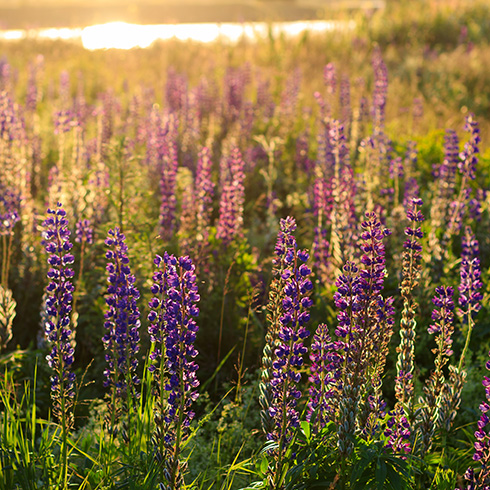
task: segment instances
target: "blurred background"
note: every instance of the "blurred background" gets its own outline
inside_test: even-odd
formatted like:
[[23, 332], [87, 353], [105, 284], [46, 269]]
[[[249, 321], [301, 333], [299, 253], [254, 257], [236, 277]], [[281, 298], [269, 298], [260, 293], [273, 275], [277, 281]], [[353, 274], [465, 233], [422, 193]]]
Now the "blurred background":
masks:
[[91, 25], [117, 21], [141, 24], [149, 24], [195, 22], [239, 22], [262, 21], [287, 21], [325, 19], [330, 10], [361, 9], [369, 10], [382, 8], [385, 4], [385, 0], [209, 0], [137, 0], [125, 1], [103, 0], [0, 0], [0, 29], [67, 27], [83, 27]]

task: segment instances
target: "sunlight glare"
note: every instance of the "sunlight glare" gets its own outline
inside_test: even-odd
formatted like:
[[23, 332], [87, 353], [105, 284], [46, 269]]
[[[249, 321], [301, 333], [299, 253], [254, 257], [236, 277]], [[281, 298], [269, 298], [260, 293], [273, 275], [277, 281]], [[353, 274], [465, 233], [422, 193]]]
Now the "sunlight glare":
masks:
[[192, 41], [204, 43], [209, 43], [218, 40], [229, 43], [235, 43], [243, 39], [253, 41], [266, 38], [270, 30], [274, 36], [285, 35], [291, 37], [297, 36], [307, 31], [315, 33], [337, 30], [349, 30], [355, 27], [355, 21], [342, 22], [330, 21], [297, 21], [295, 22], [281, 22], [270, 24], [264, 22], [228, 23], [193, 23], [146, 25], [131, 24], [123, 22], [114, 22], [73, 29], [69, 28], [32, 29], [24, 30], [0, 30], [0, 40], [16, 41], [26, 38], [34, 39], [65, 40], [81, 40], [83, 47], [89, 50], [106, 49], [116, 49], [147, 48], [158, 40], [176, 39], [182, 41]]
[[8, 30], [1, 32], [0, 33], [0, 39], [11, 41], [25, 39], [26, 35], [25, 31], [20, 29], [17, 29], [13, 30]]

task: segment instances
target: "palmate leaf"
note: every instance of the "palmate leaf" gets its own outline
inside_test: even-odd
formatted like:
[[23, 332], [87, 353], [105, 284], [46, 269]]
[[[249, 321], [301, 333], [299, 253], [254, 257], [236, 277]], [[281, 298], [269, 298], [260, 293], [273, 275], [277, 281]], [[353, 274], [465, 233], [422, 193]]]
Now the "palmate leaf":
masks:
[[371, 489], [381, 490], [385, 489], [398, 490], [409, 488], [411, 478], [409, 470], [408, 460], [400, 455], [387, 453], [382, 443], [378, 442], [370, 444], [364, 442], [360, 448], [358, 461], [354, 463], [351, 474], [350, 482], [352, 490]]

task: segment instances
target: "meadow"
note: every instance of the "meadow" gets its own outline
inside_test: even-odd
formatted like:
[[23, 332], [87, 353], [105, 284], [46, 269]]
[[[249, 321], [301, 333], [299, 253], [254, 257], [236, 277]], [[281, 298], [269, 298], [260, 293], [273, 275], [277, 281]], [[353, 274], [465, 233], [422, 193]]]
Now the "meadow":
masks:
[[266, 40], [206, 44], [165, 41], [146, 49], [93, 51], [62, 41], [2, 43], [0, 53], [0, 489], [350, 489], [490, 489], [490, 365], [489, 278], [490, 264], [490, 148], [490, 9], [485, 2], [389, 1], [385, 11], [355, 14], [356, 30], [305, 35], [295, 40], [270, 35]]

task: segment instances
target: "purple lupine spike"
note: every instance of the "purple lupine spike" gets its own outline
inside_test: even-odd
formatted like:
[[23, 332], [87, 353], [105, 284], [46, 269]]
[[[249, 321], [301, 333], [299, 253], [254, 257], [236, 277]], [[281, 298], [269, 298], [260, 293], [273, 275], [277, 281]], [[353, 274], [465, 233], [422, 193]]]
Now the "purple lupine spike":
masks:
[[53, 117], [54, 121], [54, 134], [59, 135], [57, 134], [62, 134], [70, 131], [77, 123], [74, 117], [74, 112], [70, 109], [60, 110], [55, 112]]
[[128, 249], [125, 241], [125, 237], [117, 227], [113, 230], [109, 230], [105, 243], [109, 250], [106, 253], [106, 257], [109, 261], [106, 268], [108, 273], [108, 285], [106, 301], [107, 309], [104, 315], [106, 332], [103, 338], [104, 347], [106, 352], [105, 356], [108, 366], [104, 372], [105, 379], [104, 386], [111, 388], [113, 398], [111, 403], [115, 403], [117, 397], [131, 403], [137, 395], [134, 388], [139, 382], [136, 372], [138, 364], [136, 354], [139, 349], [139, 340], [140, 314], [136, 303], [140, 295], [135, 285], [135, 276], [131, 274], [127, 253]]
[[195, 187], [196, 193], [195, 199], [197, 203], [196, 223], [196, 230], [198, 235], [202, 240], [206, 240], [210, 223], [212, 207], [212, 203], [214, 192], [214, 184], [211, 177], [212, 166], [211, 153], [209, 148], [203, 147], [199, 154], [196, 173]]
[[56, 417], [69, 427], [73, 422], [73, 415], [71, 411], [75, 394], [75, 374], [69, 370], [74, 361], [74, 350], [70, 341], [72, 333], [70, 329], [70, 318], [74, 288], [71, 281], [75, 273], [71, 267], [75, 259], [71, 252], [72, 245], [69, 240], [68, 222], [65, 211], [59, 202], [55, 210], [47, 209], [48, 216], [43, 225], [45, 229], [43, 233], [44, 244], [48, 257], [49, 270], [47, 274], [50, 281], [46, 289], [47, 295], [45, 305], [46, 314], [45, 335], [51, 346], [51, 352], [46, 357], [49, 366], [55, 372], [51, 378], [51, 395], [53, 402], [53, 411]]
[[188, 256], [176, 258], [166, 252], [163, 258], [157, 256], [155, 263], [158, 269], [154, 277], [155, 281], [151, 291], [156, 295], [150, 303], [150, 320], [152, 324], [150, 332], [155, 349], [153, 360], [158, 362], [158, 357], [162, 355], [162, 351], [165, 347], [165, 354], [166, 382], [162, 379], [162, 366], [155, 372], [159, 395], [165, 389], [167, 396], [160, 395], [157, 399], [155, 414], [156, 429], [154, 440], [162, 458], [165, 463], [162, 474], [171, 489], [180, 488], [183, 482], [183, 472], [179, 458], [183, 443], [189, 437], [189, 426], [195, 414], [191, 409], [193, 402], [199, 397], [196, 388], [200, 385], [196, 375], [199, 365], [193, 360], [198, 353], [194, 345], [198, 328], [195, 318], [199, 315], [198, 303], [200, 299], [194, 265]]
[[336, 68], [334, 63], [328, 63], [325, 67], [323, 76], [325, 84], [327, 88], [327, 92], [331, 95], [335, 93], [337, 85], [337, 77]]
[[313, 302], [308, 296], [313, 286], [309, 276], [311, 272], [306, 263], [309, 257], [308, 253], [297, 249], [297, 245], [293, 233], [296, 227], [294, 219], [290, 217], [281, 220], [279, 232], [275, 250], [276, 260], [282, 262], [284, 266], [281, 276], [283, 288], [279, 293], [282, 299], [279, 305], [279, 328], [274, 354], [272, 378], [270, 382], [272, 394], [271, 398], [272, 402], [269, 408], [269, 414], [275, 424], [273, 430], [267, 434], [267, 439], [279, 442], [279, 454], [284, 451], [292, 436], [292, 429], [299, 426], [299, 415], [296, 409], [297, 401], [300, 397], [301, 393], [297, 386], [301, 378], [300, 370], [303, 365], [303, 355], [308, 351], [302, 342], [310, 335], [305, 326], [310, 317], [309, 310]]
[[439, 193], [442, 198], [448, 199], [454, 194], [456, 173], [459, 161], [459, 140], [456, 131], [447, 129], [444, 138], [444, 158], [442, 163], [438, 169], [437, 175], [439, 184]]
[[[359, 300], [360, 286], [358, 274], [359, 270], [355, 263], [347, 261], [342, 269], [343, 273], [337, 278], [336, 282], [337, 290], [334, 294], [334, 300], [336, 307], [340, 310], [337, 316], [338, 324], [335, 332], [337, 336], [349, 342], [351, 338], [352, 331], [355, 327], [353, 317], [360, 310], [361, 306]], [[351, 349], [346, 344], [346, 351]]]
[[464, 129], [470, 133], [470, 140], [464, 144], [464, 149], [460, 154], [460, 161], [458, 166], [462, 175], [467, 177], [468, 179], [473, 180], [476, 178], [476, 167], [478, 160], [480, 137], [480, 132], [478, 122], [474, 120], [474, 115], [470, 114], [466, 118]]
[[384, 434], [388, 439], [385, 445], [385, 447], [389, 449], [394, 453], [403, 455], [411, 452], [411, 447], [409, 439], [411, 434], [410, 425], [405, 415], [402, 407], [398, 406], [393, 411], [388, 414], [389, 418], [386, 423]]
[[174, 115], [170, 115], [167, 122], [166, 140], [162, 155], [160, 187], [161, 191], [160, 224], [160, 236], [167, 241], [172, 238], [175, 224], [175, 215], [177, 202], [176, 199], [176, 184], [178, 164], [177, 135], [177, 121]]
[[314, 162], [309, 156], [309, 145], [308, 141], [309, 135], [307, 132], [300, 134], [296, 140], [296, 148], [295, 159], [296, 167], [307, 174], [308, 176], [312, 175], [314, 168]]
[[281, 94], [280, 111], [284, 121], [293, 120], [295, 115], [301, 83], [302, 75], [300, 68], [296, 68], [288, 77], [286, 80], [285, 87]]
[[[490, 378], [484, 375], [482, 383], [485, 389], [486, 399], [481, 403], [479, 407], [481, 415], [477, 425], [477, 429], [474, 434], [475, 436], [473, 460], [480, 463], [480, 468], [476, 474], [473, 468], [468, 468], [464, 476], [466, 486], [462, 490], [488, 490], [490, 486], [490, 419], [488, 414], [490, 410]], [[490, 361], [486, 361], [486, 370], [490, 370]]]
[[40, 99], [40, 90], [38, 84], [38, 72], [42, 70], [44, 62], [44, 57], [39, 54], [34, 62], [30, 63], [29, 68], [29, 75], [28, 84], [26, 92], [26, 99], [25, 104], [26, 110], [31, 112], [35, 112], [37, 108], [37, 105]]
[[476, 197], [472, 198], [468, 203], [468, 209], [469, 215], [474, 221], [479, 222], [481, 221], [483, 209], [482, 208], [482, 204], [486, 201], [488, 193], [487, 189], [477, 189], [476, 193]]
[[156, 269], [153, 275], [153, 283], [151, 289], [153, 296], [149, 303], [150, 312], [148, 315], [149, 326], [148, 331], [153, 347], [149, 357], [152, 362], [148, 368], [150, 372], [155, 372], [158, 368], [159, 362], [164, 358], [163, 354], [165, 346], [165, 339], [166, 335], [165, 328], [165, 300], [168, 289], [169, 274], [167, 264], [174, 265], [167, 253], [164, 258], [157, 255], [154, 262]]
[[244, 101], [245, 91], [247, 80], [246, 72], [240, 68], [228, 68], [224, 78], [224, 101], [225, 105], [224, 110], [224, 114], [227, 119], [234, 121], [239, 117]]
[[375, 85], [373, 95], [373, 100], [374, 126], [375, 134], [383, 133], [384, 129], [386, 103], [388, 87], [388, 70], [382, 58], [380, 50], [376, 49], [372, 60], [372, 64], [374, 73]]
[[345, 128], [345, 133], [350, 136], [350, 129], [352, 117], [351, 98], [351, 92], [350, 81], [347, 76], [342, 76], [340, 86], [340, 91], [339, 96], [341, 111], [341, 120], [343, 128]]
[[389, 172], [390, 178], [394, 179], [399, 178], [403, 178], [404, 174], [404, 163], [402, 159], [403, 158], [399, 156], [394, 158], [390, 158], [389, 163]]
[[421, 123], [424, 113], [424, 103], [423, 98], [419, 97], [415, 97], [413, 100], [412, 110], [413, 126], [414, 130], [418, 128], [420, 125], [420, 121]]
[[462, 310], [465, 309], [467, 314], [472, 314], [478, 312], [481, 308], [482, 295], [479, 290], [482, 288], [480, 263], [479, 254], [479, 245], [477, 240], [470, 227], [466, 226], [462, 242], [462, 251], [461, 255], [462, 259], [460, 273], [460, 285], [458, 289], [460, 293], [459, 304]]
[[327, 181], [330, 181], [334, 174], [335, 164], [335, 158], [331, 144], [331, 140], [329, 135], [330, 125], [322, 123], [321, 127], [319, 129], [317, 138], [318, 146], [316, 162], [317, 176], [321, 177]]
[[6, 188], [0, 183], [0, 236], [5, 235], [12, 235], [14, 226], [20, 219], [19, 213], [21, 200], [20, 196], [15, 192]]
[[60, 75], [59, 86], [59, 97], [65, 107], [69, 105], [70, 93], [70, 76], [67, 70], [63, 70]]
[[400, 344], [397, 348], [398, 356], [397, 365], [397, 376], [395, 382], [395, 392], [398, 401], [403, 404], [407, 404], [411, 413], [414, 393], [413, 381], [415, 329], [416, 324], [415, 315], [417, 305], [413, 298], [413, 290], [417, 286], [421, 268], [420, 264], [422, 248], [420, 244], [423, 234], [420, 224], [424, 221], [424, 217], [420, 210], [423, 203], [420, 198], [412, 198], [410, 207], [407, 212], [407, 219], [411, 222], [411, 226], [405, 229], [405, 234], [407, 238], [404, 243], [403, 266], [402, 275], [401, 294], [403, 298], [403, 304], [402, 317], [400, 321]]
[[219, 217], [217, 227], [216, 237], [222, 240], [225, 247], [229, 247], [233, 240], [241, 238], [243, 234], [243, 217], [244, 195], [244, 163], [239, 149], [235, 147], [229, 156], [222, 158], [220, 169], [220, 177], [222, 192], [220, 200]]
[[187, 93], [188, 82], [186, 75], [177, 73], [173, 67], [170, 67], [167, 72], [167, 79], [165, 89], [165, 98], [170, 111], [177, 114], [184, 106]]
[[312, 423], [314, 433], [324, 427], [335, 411], [332, 401], [337, 397], [336, 391], [339, 379], [342, 358], [337, 351], [338, 346], [331, 341], [328, 331], [328, 327], [324, 324], [320, 324], [317, 329], [313, 339], [310, 356], [311, 364], [310, 368], [311, 372], [309, 379], [311, 384], [309, 390], [310, 399], [308, 403], [307, 420]]
[[406, 181], [405, 186], [404, 194], [403, 203], [404, 208], [408, 211], [408, 210], [412, 204], [413, 198], [418, 199], [420, 195], [420, 188], [418, 183], [416, 179], [412, 177]]
[[454, 329], [453, 324], [453, 316], [454, 304], [453, 299], [454, 289], [451, 287], [440, 286], [436, 288], [436, 296], [432, 299], [435, 306], [431, 317], [434, 323], [428, 327], [428, 334], [438, 334], [438, 338], [436, 341], [438, 345], [438, 350], [442, 355], [447, 357], [452, 355], [452, 339], [451, 337]]
[[198, 327], [194, 318], [198, 316], [199, 310], [196, 304], [200, 299], [198, 292], [194, 265], [188, 256], [177, 258], [170, 256], [163, 257], [168, 267], [168, 286], [165, 310], [166, 337], [165, 341], [167, 365], [169, 380], [165, 388], [169, 393], [168, 399], [169, 409], [166, 415], [166, 422], [171, 425], [174, 432], [167, 433], [165, 437], [167, 442], [172, 440], [179, 424], [183, 427], [188, 427], [195, 413], [190, 410], [192, 403], [198, 398], [198, 393], [195, 389], [199, 384], [196, 375], [198, 365], [192, 360], [198, 355], [194, 344]]
[[363, 254], [361, 258], [361, 262], [366, 268], [364, 272], [360, 274], [360, 285], [361, 289], [360, 300], [367, 304], [377, 295], [382, 291], [384, 285], [385, 265], [385, 247], [382, 240], [391, 233], [390, 230], [383, 228], [381, 223], [375, 213], [366, 213], [365, 217], [366, 219], [361, 225], [362, 230], [360, 238], [364, 241], [361, 245], [361, 250]]
[[470, 227], [466, 227], [462, 243], [462, 258], [460, 271], [459, 300], [459, 306], [458, 313], [462, 318], [467, 328], [465, 344], [461, 356], [458, 369], [463, 370], [465, 361], [465, 357], [469, 344], [471, 335], [474, 325], [474, 317], [481, 308], [481, 301], [483, 297], [480, 290], [483, 286], [481, 279], [481, 269], [479, 255], [479, 244]]
[[92, 224], [90, 220], [84, 219], [86, 220], [81, 220], [76, 223], [76, 235], [75, 242], [80, 243], [93, 244], [93, 228]]
[[422, 405], [419, 410], [417, 429], [417, 440], [420, 444], [419, 450], [422, 458], [429, 451], [432, 445], [435, 431], [444, 413], [449, 407], [442, 407], [444, 397], [440, 394], [447, 394], [447, 387], [443, 369], [452, 354], [452, 335], [454, 330], [453, 321], [453, 312], [454, 308], [453, 297], [454, 289], [450, 287], [438, 286], [433, 301], [435, 307], [432, 313], [432, 319], [434, 323], [429, 326], [428, 334], [436, 334], [436, 341], [437, 347], [431, 351], [436, 354], [435, 367], [430, 376], [426, 381], [423, 390], [424, 395], [421, 399]]

